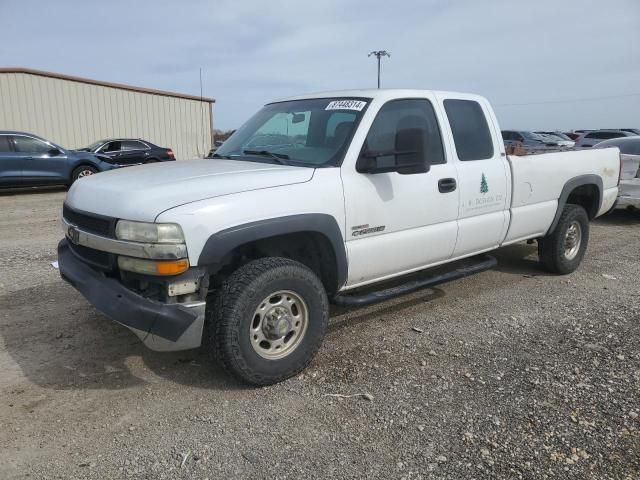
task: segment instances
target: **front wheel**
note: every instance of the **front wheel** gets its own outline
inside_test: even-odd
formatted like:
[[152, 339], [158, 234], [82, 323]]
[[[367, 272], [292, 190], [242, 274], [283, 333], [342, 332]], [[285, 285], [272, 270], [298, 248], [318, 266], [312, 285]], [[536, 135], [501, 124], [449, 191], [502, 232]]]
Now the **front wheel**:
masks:
[[254, 260], [239, 268], [226, 279], [207, 306], [207, 324], [205, 344], [228, 371], [245, 382], [256, 385], [267, 385], [279, 382], [296, 375], [309, 364], [319, 349], [326, 331], [329, 315], [328, 299], [321, 281], [308, 267], [289, 259], [272, 257]]
[[82, 165], [74, 170], [72, 173], [72, 183], [79, 179], [88, 176], [93, 175], [99, 171], [94, 167], [86, 165]]
[[576, 270], [580, 264], [585, 254], [589, 238], [589, 219], [584, 207], [567, 203], [564, 208], [557, 225], [552, 232], [538, 241], [538, 249], [539, 257], [546, 270], [554, 273], [567, 274]]

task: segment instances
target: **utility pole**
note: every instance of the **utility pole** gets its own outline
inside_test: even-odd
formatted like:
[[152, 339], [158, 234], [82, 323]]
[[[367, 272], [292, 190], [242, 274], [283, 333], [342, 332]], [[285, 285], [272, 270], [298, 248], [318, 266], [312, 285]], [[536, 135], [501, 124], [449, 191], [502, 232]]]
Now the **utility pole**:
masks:
[[385, 56], [390, 58], [390, 53], [389, 53], [385, 50], [382, 50], [378, 51], [373, 51], [368, 54], [369, 57], [373, 55], [377, 58], [377, 88], [380, 88], [380, 79], [381, 61], [381, 57]]

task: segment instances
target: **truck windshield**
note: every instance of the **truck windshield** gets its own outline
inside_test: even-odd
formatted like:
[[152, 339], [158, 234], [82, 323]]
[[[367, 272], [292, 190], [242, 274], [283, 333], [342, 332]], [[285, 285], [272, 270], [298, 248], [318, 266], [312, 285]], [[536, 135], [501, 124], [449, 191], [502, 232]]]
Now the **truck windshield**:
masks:
[[268, 104], [257, 113], [218, 148], [214, 157], [312, 167], [333, 166], [340, 165], [350, 140], [369, 102], [369, 98], [325, 98], [321, 99], [305, 99]]

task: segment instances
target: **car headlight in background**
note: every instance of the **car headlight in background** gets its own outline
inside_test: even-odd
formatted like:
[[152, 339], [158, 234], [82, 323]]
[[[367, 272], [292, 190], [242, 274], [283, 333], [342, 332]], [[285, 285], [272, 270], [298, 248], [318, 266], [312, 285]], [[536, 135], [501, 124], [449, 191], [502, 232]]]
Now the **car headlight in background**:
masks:
[[116, 237], [121, 240], [146, 243], [156, 243], [179, 244], [185, 241], [181, 227], [176, 224], [161, 224], [121, 220], [116, 223]]

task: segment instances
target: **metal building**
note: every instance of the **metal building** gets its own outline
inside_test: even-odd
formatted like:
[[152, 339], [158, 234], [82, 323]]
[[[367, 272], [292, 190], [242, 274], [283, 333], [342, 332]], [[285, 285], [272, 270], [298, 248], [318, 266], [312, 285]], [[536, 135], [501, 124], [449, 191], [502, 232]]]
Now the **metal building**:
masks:
[[160, 146], [172, 148], [177, 159], [202, 158], [211, 148], [213, 141], [213, 99], [111, 83], [41, 71], [22, 68], [0, 68], [0, 130], [15, 130], [33, 133], [68, 148], [81, 148], [103, 138], [142, 138]]

